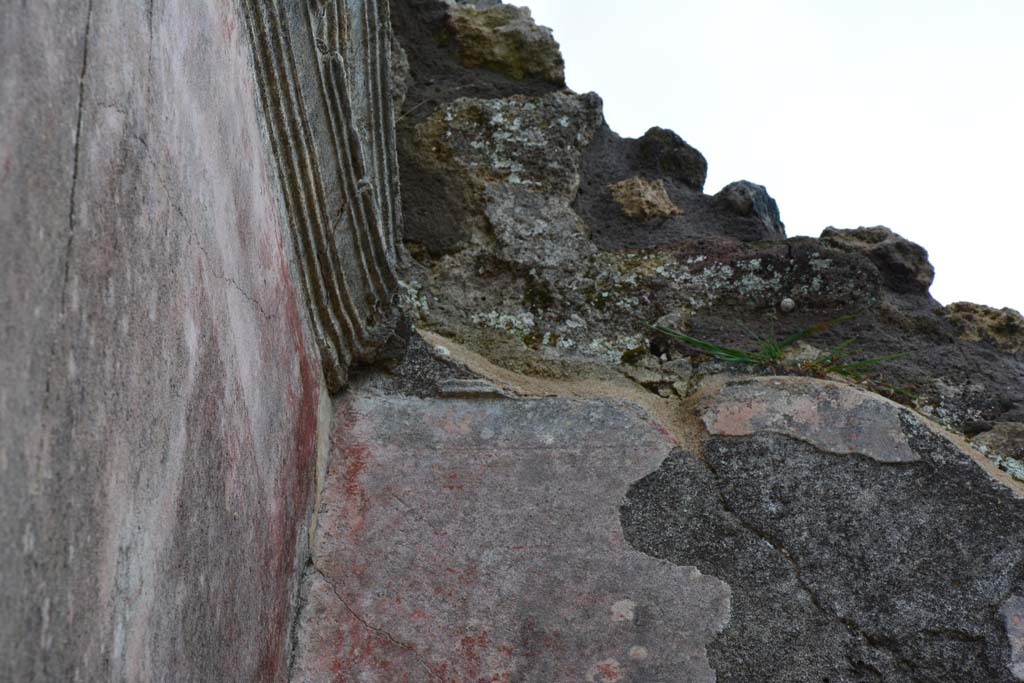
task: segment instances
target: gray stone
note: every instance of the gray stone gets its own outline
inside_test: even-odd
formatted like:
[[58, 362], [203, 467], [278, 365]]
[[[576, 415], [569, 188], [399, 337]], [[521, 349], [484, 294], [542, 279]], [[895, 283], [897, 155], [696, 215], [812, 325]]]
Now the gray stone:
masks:
[[488, 188], [499, 183], [534, 195], [532, 205], [545, 205], [575, 224], [570, 207], [579, 186], [579, 166], [582, 153], [602, 119], [600, 98], [560, 92], [538, 97], [517, 96], [492, 99], [460, 98], [441, 107], [416, 126], [402, 165], [416, 175], [415, 194], [430, 206], [413, 209], [412, 241], [434, 256], [457, 251], [486, 239], [490, 226], [485, 218], [489, 203], [485, 194]]
[[1024, 481], [1024, 423], [1010, 422], [998, 422], [993, 424], [991, 429], [976, 436], [971, 442], [997, 464], [1000, 468], [1019, 480]]
[[988, 451], [1001, 457], [1015, 459], [1024, 461], [1024, 423], [1004, 422], [999, 422], [992, 425], [990, 429], [976, 436], [972, 441], [973, 445], [984, 447]]
[[715, 199], [720, 205], [725, 206], [738, 215], [757, 220], [763, 225], [770, 236], [777, 238], [782, 238], [786, 237], [785, 227], [781, 220], [779, 209], [777, 203], [768, 193], [766, 187], [744, 180], [740, 180], [729, 184], [715, 195]]
[[401, 111], [406, 101], [411, 84], [411, 67], [406, 51], [393, 35], [390, 42], [391, 52], [391, 74], [393, 106], [395, 111]]
[[571, 263], [578, 263], [590, 257], [596, 250], [588, 240], [583, 223], [564, 199], [531, 191], [517, 184], [506, 182], [489, 186], [485, 193], [487, 204], [485, 212], [496, 239], [495, 254], [505, 262], [528, 267], [554, 267]]
[[934, 279], [934, 269], [928, 259], [928, 253], [924, 248], [898, 235], [884, 226], [858, 228], [854, 230], [841, 230], [831, 227], [825, 229], [820, 238], [821, 242], [836, 249], [865, 255], [877, 266], [887, 287], [896, 292], [905, 293], [927, 294]]
[[729, 618], [729, 588], [717, 579], [631, 551], [623, 539], [618, 508], [630, 483], [656, 469], [675, 446], [671, 439], [630, 405], [609, 401], [554, 399], [478, 401], [351, 397], [341, 406], [313, 552], [313, 566], [304, 583], [305, 606], [299, 618], [295, 680], [310, 683], [335, 681], [339, 672], [355, 680], [460, 680], [710, 682], [716, 679], [706, 660], [705, 647]]
[[469, 379], [447, 378], [438, 383], [437, 390], [438, 396], [446, 398], [508, 398], [508, 394], [498, 386], [488, 380], [480, 379]]
[[418, 128], [419, 146], [423, 153], [433, 156], [437, 163], [483, 183], [502, 181], [523, 185], [536, 191], [564, 197], [571, 202], [579, 186], [579, 166], [582, 152], [602, 121], [601, 101], [595, 96], [559, 92], [541, 97], [516, 96], [497, 100], [462, 98], [440, 109]]
[[454, 6], [471, 6], [479, 8], [488, 8], [503, 4], [502, 0], [444, 0]]

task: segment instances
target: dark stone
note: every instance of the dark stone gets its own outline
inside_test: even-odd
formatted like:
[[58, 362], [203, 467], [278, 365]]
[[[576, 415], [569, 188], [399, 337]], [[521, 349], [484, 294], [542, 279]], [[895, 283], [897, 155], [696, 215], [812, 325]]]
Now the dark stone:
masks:
[[404, 108], [396, 122], [399, 131], [431, 114], [437, 105], [462, 97], [505, 97], [517, 94], [538, 95], [559, 91], [561, 87], [542, 78], [515, 79], [507, 74], [491, 70], [466, 66], [460, 61], [458, 44], [448, 24], [449, 7], [443, 0], [390, 0], [392, 23], [396, 38], [407, 54], [410, 68], [410, 85]]
[[802, 584], [789, 557], [771, 545], [732, 512], [718, 492], [719, 483], [711, 471], [694, 455], [678, 452], [664, 462], [659, 470], [637, 483], [628, 494], [622, 509], [623, 530], [629, 543], [642, 552], [722, 578], [731, 588], [731, 620], [722, 634], [709, 646], [709, 654], [719, 683], [825, 681], [836, 683], [880, 681], [872, 671], [878, 668], [877, 658], [864, 645], [863, 640], [836, 619], [822, 611]]
[[713, 438], [707, 447], [705, 463], [682, 453], [667, 460], [661, 469], [632, 487], [621, 512], [628, 541], [642, 551], [723, 578], [732, 588], [732, 622], [708, 650], [720, 682], [794, 681], [939, 683], [953, 681], [1012, 682], [1006, 628], [999, 613], [1008, 596], [1024, 591], [1024, 502], [990, 478], [962, 452], [908, 418], [903, 430], [922, 461], [890, 466], [863, 457], [830, 455], [788, 437], [764, 434], [749, 438]]
[[897, 293], [916, 294], [927, 294], [934, 279], [934, 269], [928, 259], [928, 253], [924, 248], [900, 236], [884, 226], [858, 228], [854, 230], [841, 230], [831, 227], [825, 229], [819, 238], [823, 243], [840, 250], [863, 253], [878, 267], [888, 288]]
[[472, 379], [475, 375], [456, 363], [441, 356], [432, 349], [430, 344], [414, 331], [405, 346], [403, 357], [399, 363], [385, 372], [367, 373], [356, 380], [359, 386], [382, 394], [414, 396], [424, 398], [437, 397], [438, 387], [447, 381]]
[[968, 420], [962, 424], [961, 430], [965, 436], [970, 437], [976, 436], [982, 433], [990, 431], [994, 428], [994, 423], [987, 420]]
[[987, 431], [972, 439], [972, 445], [981, 450], [1003, 470], [1016, 479], [1024, 483], [1024, 423], [1018, 422], [997, 422]]
[[[840, 251], [811, 238], [798, 237], [771, 244], [716, 241], [687, 242], [678, 247], [679, 256], [688, 260], [705, 257], [701, 264], [713, 270], [726, 265], [741, 274], [743, 263], [760, 262], [759, 276], [767, 281], [768, 273], [779, 273], [779, 280], [770, 287], [746, 288], [742, 278], [719, 291], [715, 305], [700, 308], [689, 318], [687, 331], [696, 337], [739, 348], [752, 348], [751, 333], [761, 336], [790, 334], [846, 315], [856, 315], [810, 336], [806, 341], [824, 351], [852, 338], [857, 338], [849, 350], [851, 360], [907, 354], [870, 368], [871, 377], [909, 392], [921, 407], [948, 426], [958, 429], [968, 420], [1003, 421], [1024, 421], [1024, 365], [1017, 356], [996, 350], [989, 342], [962, 339], [960, 329], [933, 300], [916, 295], [898, 295], [885, 287], [878, 266], [863, 253]], [[798, 307], [779, 322], [772, 310], [783, 297], [793, 297]], [[901, 402], [911, 401], [909, 395], [889, 392], [887, 396]], [[675, 352], [690, 355], [693, 350], [677, 344]]]
[[731, 183], [715, 195], [715, 200], [721, 205], [727, 207], [739, 215], [756, 219], [763, 223], [769, 233], [778, 238], [786, 238], [785, 227], [781, 220], [779, 209], [777, 203], [768, 193], [764, 186], [743, 180]]
[[969, 341], [978, 341], [985, 342], [1004, 352], [1018, 354], [1024, 352], [1024, 319], [1019, 312], [1009, 308], [998, 309], [978, 304], [958, 302], [945, 307], [941, 313], [956, 325], [962, 339]]
[[708, 167], [706, 159], [700, 152], [688, 144], [673, 131], [653, 126], [637, 142], [637, 170], [649, 172], [658, 177], [671, 178], [679, 181], [695, 191], [702, 191], [706, 180]]
[[[579, 169], [579, 188], [572, 205], [598, 249], [619, 254], [640, 249], [671, 249], [685, 267], [687, 287], [706, 281], [705, 294], [683, 293], [672, 280], [680, 274], [676, 266], [666, 266], [665, 275], [646, 275], [629, 292], [639, 304], [606, 317], [581, 298], [592, 282], [621, 279], [612, 269], [583, 258], [550, 279], [551, 300], [543, 307], [527, 306], [538, 323], [531, 340], [550, 332], [562, 338], [575, 332], [554, 329], [573, 314], [587, 318], [595, 337], [623, 337], [695, 298], [699, 301], [688, 328], [697, 336], [730, 345], [750, 346], [747, 328], [763, 336], [770, 333], [780, 301], [792, 298], [797, 309], [783, 318], [787, 334], [853, 312], [860, 316], [815, 336], [811, 343], [825, 349], [856, 335], [856, 359], [907, 352], [904, 357], [877, 366], [874, 373], [882, 381], [907, 390], [945, 424], [958, 427], [968, 420], [1024, 421], [1024, 364], [1009, 354], [1020, 353], [1020, 333], [1012, 330], [1013, 315], [961, 315], [963, 307], [951, 307], [946, 314], [926, 294], [932, 273], [923, 250], [883, 229], [827, 231], [828, 239], [795, 238], [783, 241], [766, 196], [767, 211], [731, 192], [716, 199], [693, 188], [702, 184], [701, 156], [670, 131], [655, 129], [639, 140], [623, 139], [603, 125], [584, 152]], [[414, 125], [435, 114], [438, 104], [463, 96], [491, 100], [522, 94], [534, 96], [552, 92], [551, 86], [538, 80], [517, 81], [491, 71], [466, 69], [445, 33], [446, 4], [437, 0], [410, 0], [393, 4], [396, 28], [409, 53], [413, 76], [405, 111], [399, 121], [406, 238], [414, 254], [424, 262], [466, 248], [472, 230], [487, 236], [494, 228], [480, 224], [484, 205], [449, 174], [432, 169], [415, 155]], [[431, 300], [433, 329], [456, 330], [450, 318], [494, 311], [519, 315], [510, 298], [523, 288], [522, 278], [506, 265], [482, 257], [473, 277], [463, 277], [462, 268], [435, 272], [448, 292]], [[660, 182], [679, 215], [630, 218], [608, 188], [635, 177]], [[586, 270], [586, 282], [576, 291], [567, 283]], [[550, 218], [534, 211], [537, 224], [554, 225]], [[657, 339], [653, 346], [664, 354], [667, 345]], [[894, 399], [910, 402], [909, 396], [889, 392]], [[974, 318], [985, 324], [975, 331]]]
[[445, 172], [420, 157], [404, 134], [400, 139], [402, 179], [403, 238], [412, 250], [422, 249], [432, 257], [438, 257], [459, 251], [466, 245], [470, 232], [467, 226], [467, 216], [482, 213], [482, 207], [450, 180]]
[[448, 25], [458, 45], [458, 51], [461, 62], [470, 68], [483, 68], [506, 75], [517, 80], [540, 79], [557, 86], [564, 86], [564, 63], [559, 47], [550, 29], [535, 24], [529, 8], [493, 3], [459, 4], [450, 8], [448, 14]]
[[[601, 249], [609, 251], [669, 246], [693, 239], [726, 238], [744, 241], [774, 240], [785, 236], [778, 225], [767, 223], [760, 215], [739, 213], [729, 204], [717, 202], [712, 197], [701, 192], [706, 174], [706, 163], [701, 155], [670, 131], [655, 127], [639, 140], [622, 138], [605, 126], [596, 133], [583, 158], [581, 184], [574, 208], [590, 229], [594, 243]], [[640, 220], [626, 216], [609, 188], [637, 175], [663, 182], [669, 201], [680, 210], [678, 215]]]

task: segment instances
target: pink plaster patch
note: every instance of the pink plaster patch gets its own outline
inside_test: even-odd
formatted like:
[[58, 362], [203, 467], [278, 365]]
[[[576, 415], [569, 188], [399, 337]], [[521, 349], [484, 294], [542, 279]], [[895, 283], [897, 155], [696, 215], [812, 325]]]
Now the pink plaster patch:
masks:
[[[584, 681], [591, 671], [599, 683], [630, 680], [643, 667], [667, 680], [713, 681], [704, 648], [728, 620], [728, 588], [717, 579], [637, 553], [623, 539], [618, 508], [630, 485], [658, 468], [677, 445], [630, 404], [562, 399], [472, 401], [352, 396], [339, 412], [313, 553], [318, 572], [311, 575], [310, 599], [300, 621], [296, 674], [306, 683], [333, 683], [340, 680], [434, 680], [443, 683], [507, 683], [522, 680]], [[673, 644], [644, 660], [630, 658], [631, 649], [647, 638]], [[386, 634], [387, 643], [352, 628], [352, 616], [374, 635]]]

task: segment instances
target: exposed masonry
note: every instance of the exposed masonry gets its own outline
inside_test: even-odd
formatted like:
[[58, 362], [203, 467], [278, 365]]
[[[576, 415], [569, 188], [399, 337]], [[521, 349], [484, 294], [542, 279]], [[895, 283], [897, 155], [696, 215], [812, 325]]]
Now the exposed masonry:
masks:
[[270, 140], [276, 160], [299, 270], [329, 389], [335, 393], [345, 384], [350, 366], [370, 358], [390, 333], [395, 287], [395, 238], [399, 209], [390, 72], [390, 20], [387, 0], [318, 0], [306, 3], [290, 3], [279, 0], [246, 0], [244, 4]]

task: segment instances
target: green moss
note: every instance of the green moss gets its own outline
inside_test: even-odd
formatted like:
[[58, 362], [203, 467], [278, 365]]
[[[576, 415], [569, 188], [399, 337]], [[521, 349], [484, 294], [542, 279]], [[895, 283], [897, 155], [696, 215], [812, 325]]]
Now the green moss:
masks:
[[508, 4], [487, 8], [460, 7], [450, 11], [451, 26], [458, 44], [460, 61], [466, 66], [472, 68], [486, 68], [519, 80], [530, 78], [540, 78], [559, 85], [564, 84], [562, 59], [557, 44], [550, 35], [530, 22], [528, 11]]
[[555, 304], [556, 300], [550, 284], [547, 282], [538, 278], [530, 277], [523, 296], [523, 305], [532, 312], [537, 313], [550, 308]]
[[648, 349], [646, 345], [631, 348], [622, 353], [621, 358], [621, 363], [629, 365], [635, 365], [641, 361], [648, 353]]
[[1008, 335], [1018, 334], [1021, 330], [1020, 321], [1006, 314], [1001, 315], [993, 326], [993, 330], [998, 333]]
[[538, 350], [544, 342], [544, 335], [534, 332], [524, 335], [522, 338], [524, 345], [533, 350]]

